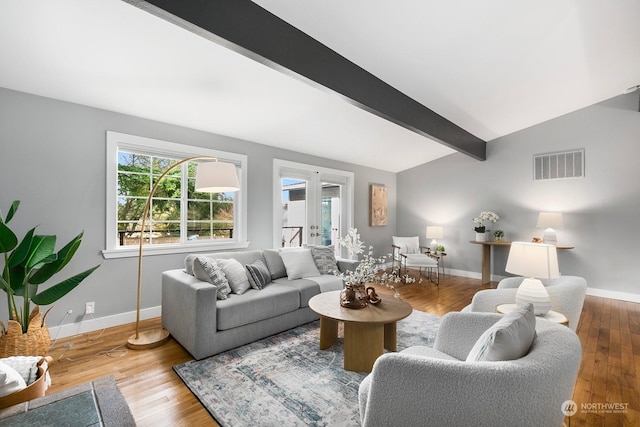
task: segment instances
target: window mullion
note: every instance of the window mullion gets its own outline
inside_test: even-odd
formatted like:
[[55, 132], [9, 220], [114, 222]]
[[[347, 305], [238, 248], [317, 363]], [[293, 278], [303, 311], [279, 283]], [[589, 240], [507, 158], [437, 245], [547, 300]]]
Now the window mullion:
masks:
[[181, 192], [180, 215], [180, 243], [183, 244], [187, 243], [188, 233], [188, 162], [182, 165], [181, 168], [182, 179], [181, 180]]

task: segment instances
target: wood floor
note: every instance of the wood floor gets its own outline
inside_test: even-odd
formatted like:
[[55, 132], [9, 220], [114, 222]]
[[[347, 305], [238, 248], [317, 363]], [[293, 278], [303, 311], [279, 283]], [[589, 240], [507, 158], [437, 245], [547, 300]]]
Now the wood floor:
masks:
[[[172, 370], [172, 366], [191, 360], [191, 356], [172, 339], [167, 344], [154, 349], [141, 351], [127, 350], [123, 345], [135, 329], [131, 324], [58, 340], [49, 352], [56, 360], [51, 367], [52, 384], [48, 394], [113, 374], [139, 426], [214, 426], [218, 425]], [[583, 357], [573, 399], [577, 404], [578, 413], [565, 421], [566, 426], [640, 426], [640, 304], [587, 296], [578, 330], [583, 350]], [[468, 304], [476, 291], [489, 287], [480, 285], [480, 280], [445, 276], [438, 287], [425, 281], [421, 284], [406, 285], [398, 290], [415, 309], [439, 315], [459, 310]], [[159, 318], [142, 322], [143, 329], [160, 326]], [[627, 409], [622, 413], [614, 413], [617, 409], [607, 409], [605, 404], [619, 404], [618, 408]], [[379, 293], [390, 293], [387, 289], [379, 287]]]

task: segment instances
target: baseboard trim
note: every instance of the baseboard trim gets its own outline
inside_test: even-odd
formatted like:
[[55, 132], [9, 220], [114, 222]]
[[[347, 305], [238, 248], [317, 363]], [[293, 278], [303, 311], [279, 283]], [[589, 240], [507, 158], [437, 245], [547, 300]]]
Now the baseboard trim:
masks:
[[[135, 322], [136, 316], [136, 312], [133, 311], [99, 318], [94, 317], [90, 319], [54, 327], [49, 327], [50, 333], [52, 340], [91, 332], [107, 328]], [[587, 288], [587, 295], [636, 303], [640, 303], [640, 294], [606, 290], [595, 288]], [[445, 274], [477, 279], [481, 279], [481, 273], [451, 269], [445, 269]], [[161, 316], [161, 306], [157, 306], [141, 310], [140, 315], [141, 320], [157, 317]], [[500, 281], [504, 276], [492, 275], [492, 281]]]
[[[127, 312], [98, 318], [92, 316], [88, 319], [77, 322], [62, 325], [53, 327], [49, 327], [50, 335], [52, 340], [87, 333], [125, 324], [136, 322], [136, 311]], [[157, 306], [140, 310], [140, 319], [143, 320], [161, 316], [161, 306]]]

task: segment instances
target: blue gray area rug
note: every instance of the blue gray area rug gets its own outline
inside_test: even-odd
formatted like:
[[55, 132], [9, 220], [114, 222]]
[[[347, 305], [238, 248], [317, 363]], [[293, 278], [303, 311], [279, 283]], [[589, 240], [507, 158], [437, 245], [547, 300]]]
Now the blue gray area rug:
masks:
[[[200, 361], [192, 361], [174, 366], [175, 371], [216, 420], [223, 427], [242, 426], [359, 426], [358, 399], [358, 386], [366, 374], [343, 370], [343, 344], [341, 335], [335, 345], [325, 350], [319, 350], [319, 320]], [[414, 345], [432, 346], [440, 317], [414, 310], [411, 315], [397, 324], [398, 350]]]

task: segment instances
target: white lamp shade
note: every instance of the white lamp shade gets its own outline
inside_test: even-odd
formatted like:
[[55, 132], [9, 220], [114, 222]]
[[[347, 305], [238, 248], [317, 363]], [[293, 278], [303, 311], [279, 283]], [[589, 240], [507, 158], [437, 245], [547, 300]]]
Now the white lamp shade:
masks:
[[426, 237], [429, 238], [435, 239], [439, 239], [443, 238], [443, 227], [441, 226], [427, 226], [426, 231]]
[[213, 161], [214, 162], [199, 163], [197, 169], [195, 187], [196, 191], [201, 192], [213, 193], [234, 192], [239, 190], [239, 183], [235, 165], [227, 162]]
[[536, 278], [555, 278], [560, 277], [557, 255], [557, 251], [555, 246], [546, 244], [522, 242], [513, 242], [510, 249], [505, 271], [522, 276]]
[[563, 221], [563, 216], [561, 212], [540, 212], [538, 217], [537, 228], [543, 228], [562, 229], [564, 228]]
[[551, 304], [549, 295], [545, 287], [540, 280], [536, 279], [528, 278], [521, 283], [516, 292], [515, 300], [517, 305], [523, 307], [530, 303], [532, 303], [534, 307], [534, 315], [545, 315], [551, 308]]

